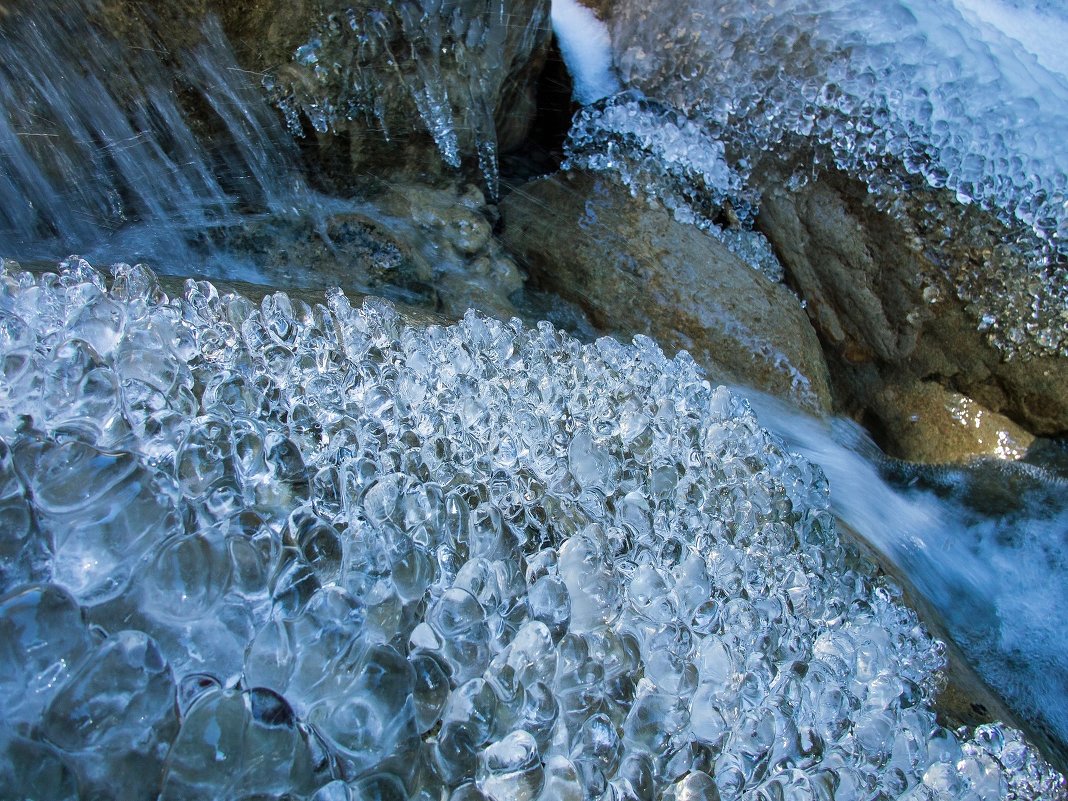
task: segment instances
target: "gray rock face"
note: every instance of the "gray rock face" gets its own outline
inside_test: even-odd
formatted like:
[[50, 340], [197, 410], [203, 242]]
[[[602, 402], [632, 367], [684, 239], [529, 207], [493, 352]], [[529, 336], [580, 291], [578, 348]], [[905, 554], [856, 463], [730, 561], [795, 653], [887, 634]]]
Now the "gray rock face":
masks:
[[827, 372], [816, 337], [796, 299], [783, 286], [772, 283], [738, 259], [723, 244], [691, 226], [675, 222], [664, 209], [652, 207], [605, 178], [577, 173], [566, 173], [528, 184], [502, 201], [503, 240], [542, 285], [583, 306], [597, 326], [608, 330], [649, 335], [669, 351], [685, 349], [717, 379], [746, 383], [784, 397], [811, 410], [822, 411], [830, 407]]
[[974, 315], [946, 278], [946, 262], [965, 264], [990, 258], [987, 240], [997, 241], [996, 221], [973, 209], [961, 211], [955, 229], [961, 233], [952, 243], [942, 243], [921, 223], [921, 209], [939, 201], [938, 193], [903, 199], [893, 213], [878, 209], [863, 184], [829, 171], [806, 186], [792, 192], [765, 175], [765, 194], [758, 225], [774, 246], [793, 285], [807, 302], [807, 312], [823, 344], [832, 372], [837, 407], [857, 417], [873, 414], [880, 425], [893, 427], [897, 412], [884, 414], [885, 404], [875, 401], [889, 385], [931, 380], [1007, 417], [1036, 434], [1055, 435], [1068, 431], [1068, 360], [1051, 355], [1005, 360], [1004, 355], [976, 326]]

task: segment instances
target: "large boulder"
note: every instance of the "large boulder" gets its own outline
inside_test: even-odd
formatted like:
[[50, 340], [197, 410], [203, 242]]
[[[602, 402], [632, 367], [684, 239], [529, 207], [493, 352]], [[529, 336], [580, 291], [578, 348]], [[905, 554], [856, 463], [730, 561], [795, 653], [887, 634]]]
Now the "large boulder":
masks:
[[816, 337], [795, 296], [741, 261], [717, 240], [694, 227], [677, 222], [663, 209], [631, 196], [625, 188], [605, 177], [572, 171], [527, 184], [502, 200], [503, 240], [539, 284], [582, 306], [598, 327], [627, 334], [641, 333], [652, 337], [668, 351], [685, 349], [717, 379], [748, 384], [788, 399], [813, 411], [826, 411], [830, 406], [827, 372]]
[[[885, 431], [908, 419], [901, 407], [886, 403], [886, 387], [932, 382], [1018, 424], [1034, 434], [1057, 435], [1068, 432], [1068, 359], [1039, 353], [1019, 354], [1012, 358], [983, 331], [977, 303], [969, 303], [953, 275], [967, 269], [978, 275], [1008, 234], [996, 220], [974, 208], [963, 207], [936, 190], [917, 188], [888, 209], [860, 182], [829, 169], [801, 188], [790, 188], [782, 174], [762, 177], [764, 194], [758, 225], [774, 246], [790, 282], [806, 302], [806, 309], [822, 343], [831, 369], [836, 408]], [[953, 237], [931, 230], [933, 220], [952, 220]], [[997, 272], [991, 269], [986, 293], [997, 293]], [[900, 432], [888, 434], [887, 441], [899, 443], [909, 437]]]

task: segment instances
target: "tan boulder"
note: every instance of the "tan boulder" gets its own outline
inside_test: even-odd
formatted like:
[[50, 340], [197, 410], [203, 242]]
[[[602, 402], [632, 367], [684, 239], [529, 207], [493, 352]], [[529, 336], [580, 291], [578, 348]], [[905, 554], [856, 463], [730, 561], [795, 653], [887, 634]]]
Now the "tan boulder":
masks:
[[891, 455], [908, 461], [932, 464], [967, 461], [982, 457], [1017, 459], [1023, 457], [1034, 440], [1034, 436], [1006, 417], [990, 411], [972, 399], [944, 388], [937, 383], [920, 381], [901, 385], [887, 384], [873, 399], [873, 410], [887, 436], [886, 446]]
[[785, 287], [775, 284], [737, 258], [722, 243], [694, 227], [677, 222], [663, 209], [631, 196], [625, 188], [604, 177], [580, 173], [565, 173], [529, 183], [502, 200], [503, 241], [539, 285], [581, 305], [598, 327], [627, 335], [648, 334], [669, 352], [685, 349], [717, 379], [753, 385], [814, 411], [826, 411], [830, 404], [827, 373], [816, 337], [797, 300]]

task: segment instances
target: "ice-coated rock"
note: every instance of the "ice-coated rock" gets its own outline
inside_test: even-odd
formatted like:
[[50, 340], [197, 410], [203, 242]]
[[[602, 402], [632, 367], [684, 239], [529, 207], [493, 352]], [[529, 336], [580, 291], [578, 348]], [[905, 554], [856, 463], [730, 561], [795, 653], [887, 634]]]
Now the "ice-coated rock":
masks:
[[[443, 163], [458, 169], [465, 158], [478, 164], [490, 195], [497, 196], [499, 129], [503, 146], [519, 144], [533, 116], [533, 78], [539, 70], [549, 38], [548, 3], [543, 0], [514, 0], [458, 4], [388, 0], [382, 3], [352, 3], [316, 17], [306, 14], [297, 18], [310, 23], [302, 41], [292, 43], [287, 65], [268, 64], [264, 84], [285, 115], [293, 133], [303, 135], [305, 120], [318, 134], [346, 132], [355, 140], [349, 156], [355, 164], [367, 164], [367, 151], [378, 138], [403, 144], [407, 139], [428, 133]], [[405, 169], [404, 159], [397, 159], [396, 168]]]
[[[723, 242], [673, 218], [668, 212], [632, 196], [611, 177], [589, 172], [568, 172], [529, 183], [502, 201], [503, 239], [537, 281], [586, 308], [595, 323], [608, 330], [652, 336], [666, 348], [685, 349], [716, 377], [756, 386], [817, 412], [830, 407], [827, 371], [817, 339], [795, 296], [740, 260]], [[600, 448], [584, 446], [585, 436], [571, 443], [572, 474], [583, 488], [597, 477]], [[669, 479], [667, 470], [656, 473], [657, 485]]]
[[[988, 12], [1001, 3], [830, 0], [792, 0], [770, 8], [759, 0], [693, 0], [685, 3], [624, 0], [610, 4], [607, 14], [615, 61], [624, 85], [674, 109], [685, 125], [650, 124], [649, 105], [615, 104], [578, 118], [587, 131], [600, 127], [609, 146], [580, 154], [581, 158], [619, 164], [647, 191], [652, 190], [687, 216], [703, 211], [690, 190], [707, 188], [685, 143], [699, 140], [687, 127], [716, 144], [699, 152], [728, 154], [727, 163], [747, 180], [762, 163], [783, 156], [791, 161], [790, 185], [804, 184], [830, 164], [863, 181], [891, 207], [897, 195], [922, 188], [942, 190], [958, 202], [986, 209], [1010, 227], [998, 241], [999, 249], [1024, 255], [1010, 271], [999, 253], [987, 254], [978, 265], [944, 264], [956, 286], [982, 308], [975, 318], [1006, 353], [1066, 355], [1066, 287], [1068, 154], [1060, 133], [1068, 119], [1068, 76], [1037, 59], [1028, 39], [1055, 39], [1065, 23], [1062, 8], [1024, 3], [991, 25]], [[669, 156], [667, 164], [634, 169], [660, 150]], [[707, 201], [714, 203], [730, 183], [723, 180], [708, 187]], [[1035, 29], [1022, 38], [997, 28], [1017, 29], [1026, 17]], [[620, 132], [643, 137], [645, 141], [620, 148]], [[942, 216], [932, 207], [926, 214], [948, 228], [955, 215]], [[964, 228], [953, 228], [950, 239], [969, 236]], [[656, 141], [668, 135], [675, 141], [669, 148]], [[757, 179], [749, 190], [763, 188]]]
[[[953, 733], [937, 725], [932, 705], [944, 656], [893, 587], [840, 542], [826, 508], [827, 486], [821, 470], [786, 451], [731, 392], [710, 385], [686, 355], [668, 360], [651, 341], [579, 343], [545, 324], [532, 329], [469, 315], [453, 326], [411, 326], [383, 301], [353, 308], [339, 291], [316, 307], [275, 294], [258, 304], [190, 280], [182, 297], [167, 298], [147, 270], [125, 269], [111, 288], [86, 262], [71, 258], [56, 275], [0, 273], [0, 309], [17, 335], [1, 341], [0, 453], [17, 455], [5, 498], [22, 498], [20, 538], [37, 546], [27, 571], [9, 570], [0, 604], [0, 681], [8, 701], [0, 710], [0, 780], [25, 797], [100, 797], [128, 785], [136, 797], [468, 800], [864, 798], [1062, 798], [1065, 783], [1014, 730], [998, 724]], [[77, 526], [79, 510], [104, 523], [78, 550], [88, 570], [74, 571], [57, 520]], [[156, 349], [137, 373], [125, 354], [151, 332]], [[69, 388], [93, 386], [92, 402]]]

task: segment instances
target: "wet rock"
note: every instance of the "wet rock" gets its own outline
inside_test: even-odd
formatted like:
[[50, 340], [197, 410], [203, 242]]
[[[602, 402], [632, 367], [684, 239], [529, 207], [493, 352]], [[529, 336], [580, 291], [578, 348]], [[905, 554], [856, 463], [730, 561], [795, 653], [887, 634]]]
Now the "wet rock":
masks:
[[504, 320], [519, 314], [509, 298], [524, 287], [517, 265], [492, 235], [492, 222], [496, 214], [477, 187], [452, 185], [437, 188], [409, 182], [365, 183], [366, 200], [344, 203], [346, 210], [327, 214], [322, 208], [300, 216], [258, 216], [205, 231], [193, 245], [196, 256], [214, 272], [204, 276], [294, 290], [323, 290], [337, 285], [348, 292], [379, 296], [458, 319], [470, 307]]
[[459, 319], [468, 308], [475, 308], [500, 319], [508, 319], [519, 314], [509, 298], [523, 287], [523, 279], [514, 261], [492, 234], [497, 213], [494, 207], [488, 205], [482, 191], [475, 185], [435, 187], [411, 182], [377, 182], [367, 189], [371, 212], [429, 266], [439, 300], [438, 309], [447, 315]]
[[826, 368], [816, 338], [795, 298], [781, 285], [774, 284], [728, 251], [726, 246], [692, 226], [675, 222], [666, 211], [630, 196], [625, 189], [604, 178], [580, 173], [567, 173], [529, 183], [509, 196], [500, 204], [504, 220], [503, 241], [529, 269], [536, 282], [581, 305], [601, 329], [650, 335], [670, 351], [685, 349], [717, 379], [748, 383], [816, 411], [829, 408]]
[[1034, 436], [1004, 416], [990, 411], [966, 396], [947, 390], [935, 382], [915, 382], [899, 386], [887, 384], [873, 399], [873, 411], [887, 435], [890, 454], [912, 462], [931, 463], [960, 462], [983, 456], [1012, 459], [1022, 458], [1034, 440]]
[[[832, 170], [800, 188], [791, 190], [782, 175], [765, 175], [760, 179], [765, 191], [758, 226], [773, 244], [791, 283], [806, 301], [808, 314], [823, 344], [831, 371], [837, 409], [862, 419], [874, 410], [877, 398], [889, 384], [928, 380], [973, 399], [991, 412], [1001, 414], [1035, 434], [1055, 435], [1068, 429], [1068, 359], [1048, 355], [1008, 359], [983, 331], [973, 309], [958, 294], [945, 265], [986, 261], [1005, 233], [991, 215], [959, 206], [933, 190], [918, 189], [901, 197], [893, 208], [878, 203], [863, 184]], [[932, 204], [947, 213], [955, 205], [954, 239], [950, 243], [923, 218], [945, 219], [945, 215], [930, 215]]]
[[213, 245], [237, 254], [248, 266], [247, 272], [238, 268], [231, 271], [235, 277], [244, 277], [255, 282], [289, 288], [322, 288], [333, 286], [380, 295], [398, 301], [433, 307], [437, 305], [437, 294], [431, 284], [433, 277], [431, 268], [409, 243], [393, 235], [370, 217], [354, 213], [341, 213], [318, 220], [309, 217], [257, 219], [212, 232]]

